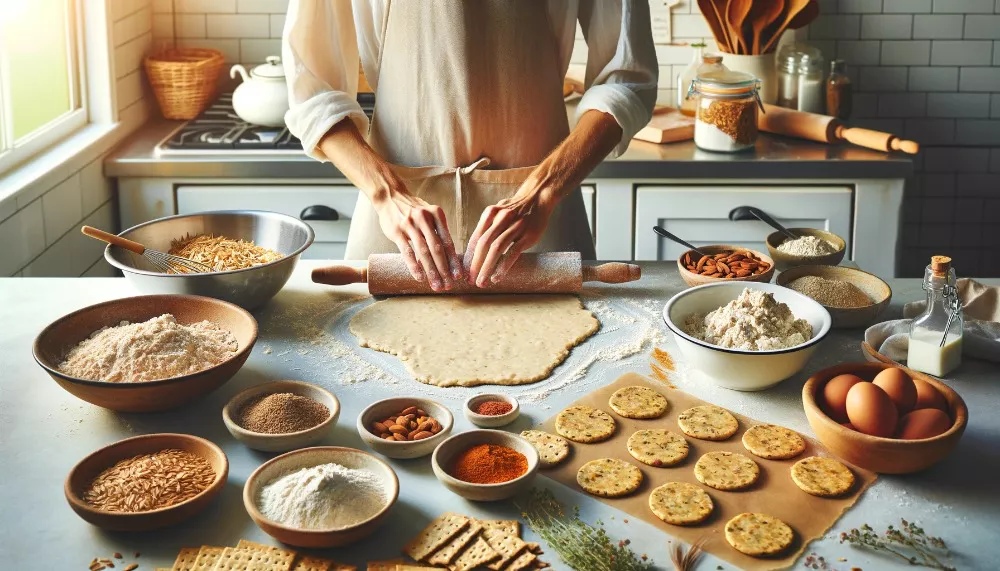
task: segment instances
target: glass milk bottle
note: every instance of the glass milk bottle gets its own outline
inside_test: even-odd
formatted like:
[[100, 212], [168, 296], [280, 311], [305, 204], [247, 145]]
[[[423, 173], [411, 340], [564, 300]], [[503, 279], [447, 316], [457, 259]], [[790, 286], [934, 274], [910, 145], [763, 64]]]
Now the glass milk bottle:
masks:
[[932, 256], [931, 264], [926, 267], [922, 288], [927, 292], [927, 306], [924, 313], [913, 319], [910, 329], [907, 367], [940, 377], [945, 375], [959, 366], [961, 361], [963, 329], [964, 325], [960, 299], [956, 287], [956, 272], [951, 266], [951, 258], [944, 256]]

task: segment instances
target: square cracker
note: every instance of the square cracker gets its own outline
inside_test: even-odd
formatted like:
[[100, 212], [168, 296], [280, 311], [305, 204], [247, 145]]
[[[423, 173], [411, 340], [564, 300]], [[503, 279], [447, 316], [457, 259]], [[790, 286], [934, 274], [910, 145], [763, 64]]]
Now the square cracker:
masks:
[[477, 536], [472, 543], [465, 548], [454, 561], [448, 567], [453, 571], [469, 571], [483, 565], [495, 560], [500, 556], [482, 537]]
[[171, 571], [191, 571], [196, 560], [197, 560], [201, 547], [183, 547], [179, 552], [171, 569]]
[[433, 553], [426, 562], [436, 565], [447, 565], [455, 559], [465, 546], [469, 544], [484, 528], [477, 520], [472, 520], [467, 528], [458, 534], [449, 542]]
[[517, 520], [477, 520], [488, 531], [498, 530], [517, 537], [520, 537], [520, 522]]
[[225, 548], [212, 546], [202, 546], [199, 551], [198, 555], [191, 568], [192, 571], [212, 571], [220, 558]]
[[402, 558], [399, 558], [391, 560], [375, 561], [367, 563], [367, 571], [396, 571], [398, 565], [404, 561]]
[[534, 568], [537, 558], [535, 554], [530, 551], [526, 550], [508, 563], [506, 567], [504, 567], [503, 571], [522, 571], [530, 568]]
[[274, 549], [268, 550], [254, 549], [226, 548], [213, 571], [289, 571], [295, 557], [294, 553], [286, 550]]
[[287, 557], [291, 557], [293, 560], [296, 556], [296, 552], [270, 545], [258, 543], [243, 539], [241, 539], [235, 548], [244, 549], [266, 551], [276, 551]]
[[471, 520], [464, 516], [450, 512], [446, 512], [434, 520], [409, 543], [404, 548], [404, 552], [415, 560], [420, 561], [424, 560], [447, 543], [455, 536], [469, 526]]
[[485, 539], [489, 544], [501, 557], [488, 565], [489, 568], [498, 571], [528, 548], [528, 544], [516, 536], [497, 530], [484, 532]]
[[303, 555], [299, 555], [293, 564], [292, 571], [330, 571], [335, 563], [331, 560]]
[[396, 566], [396, 571], [416, 571], [431, 570], [442, 569], [439, 567], [420, 564], [409, 564], [401, 563]]

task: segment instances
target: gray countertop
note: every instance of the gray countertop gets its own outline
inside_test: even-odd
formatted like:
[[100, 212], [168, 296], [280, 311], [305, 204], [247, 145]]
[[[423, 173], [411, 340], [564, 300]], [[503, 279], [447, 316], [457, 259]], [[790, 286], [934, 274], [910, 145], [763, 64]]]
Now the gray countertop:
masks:
[[[308, 275], [315, 262], [303, 262], [285, 289], [257, 314], [261, 338], [244, 368], [228, 383], [204, 399], [174, 411], [146, 414], [119, 414], [81, 402], [62, 390], [32, 361], [32, 338], [48, 323], [73, 310], [108, 299], [138, 294], [122, 279], [0, 279], [0, 456], [2, 463], [0, 542], [4, 569], [83, 569], [93, 558], [140, 551], [141, 570], [168, 566], [181, 546], [234, 545], [242, 538], [273, 543], [247, 516], [241, 500], [242, 485], [253, 470], [271, 456], [249, 450], [228, 435], [221, 418], [221, 408], [237, 391], [271, 379], [300, 379], [327, 387], [341, 399], [343, 413], [325, 443], [365, 448], [353, 426], [360, 410], [374, 400], [397, 394], [422, 394], [438, 400], [456, 412], [455, 432], [472, 428], [459, 412], [462, 401], [478, 389], [433, 387], [413, 381], [393, 357], [359, 348], [344, 326], [352, 314], [370, 301], [360, 290], [336, 291], [310, 283]], [[835, 330], [823, 343], [803, 372], [765, 392], [742, 393], [719, 388], [685, 365], [658, 316], [664, 302], [684, 287], [671, 263], [644, 264], [644, 278], [635, 284], [589, 288], [582, 297], [603, 323], [601, 331], [574, 351], [546, 381], [520, 387], [491, 387], [519, 396], [523, 416], [507, 430], [519, 431], [549, 417], [571, 401], [629, 370], [647, 374], [651, 342], [671, 352], [679, 363], [673, 382], [684, 391], [759, 420], [781, 424], [811, 435], [800, 401], [801, 386], [809, 374], [842, 361], [861, 361], [860, 331]], [[970, 409], [970, 423], [956, 451], [942, 463], [920, 474], [881, 477], [824, 537], [807, 547], [839, 569], [908, 569], [889, 559], [837, 543], [838, 533], [866, 522], [880, 529], [903, 518], [918, 520], [931, 534], [944, 536], [955, 552], [951, 562], [961, 570], [993, 568], [1000, 553], [1000, 489], [996, 484], [1000, 461], [996, 438], [1000, 432], [1000, 393], [996, 389], [997, 366], [968, 359], [948, 383], [964, 397]], [[194, 433], [218, 443], [230, 458], [230, 475], [224, 492], [207, 510], [177, 527], [146, 534], [109, 533], [76, 518], [63, 497], [62, 482], [71, 467], [89, 452], [119, 439], [148, 432]], [[396, 555], [405, 541], [439, 513], [448, 509], [481, 517], [518, 517], [511, 503], [473, 504], [447, 492], [435, 481], [427, 457], [411, 461], [390, 461], [400, 478], [401, 494], [393, 515], [376, 536], [350, 547], [326, 551], [322, 554], [355, 564]], [[552, 489], [566, 505], [580, 505], [585, 520], [603, 519], [612, 537], [631, 538], [633, 547], [653, 558], [661, 569], [669, 568], [667, 534], [645, 522], [624, 519], [621, 512], [540, 476], [535, 485]], [[889, 280], [895, 294], [885, 318], [899, 317], [902, 304], [922, 296], [919, 279]], [[619, 359], [600, 349], [623, 346], [638, 339], [648, 339], [639, 351]], [[714, 570], [721, 562], [710, 557], [697, 568]], [[564, 569], [550, 549], [545, 558], [557, 569]]]
[[[822, 179], [905, 178], [913, 173], [913, 161], [909, 156], [897, 153], [889, 154], [847, 145], [828, 145], [762, 133], [754, 150], [738, 153], [716, 153], [700, 150], [691, 141], [660, 145], [634, 140], [622, 156], [604, 161], [594, 169], [589, 178], [631, 179]], [[159, 119], [151, 121], [121, 145], [104, 161], [105, 176], [122, 177], [314, 179], [344, 180], [343, 175], [333, 167], [299, 154], [193, 154], [181, 156], [157, 156], [154, 147], [184, 123]]]

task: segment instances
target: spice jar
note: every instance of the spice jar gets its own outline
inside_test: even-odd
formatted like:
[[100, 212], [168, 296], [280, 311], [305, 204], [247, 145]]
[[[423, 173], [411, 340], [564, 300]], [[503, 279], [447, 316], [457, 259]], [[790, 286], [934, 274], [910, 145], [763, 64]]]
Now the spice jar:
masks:
[[846, 74], [846, 66], [844, 60], [838, 60], [831, 61], [831, 71], [826, 83], [826, 114], [842, 120], [849, 120], [852, 110], [852, 82]]
[[816, 48], [803, 44], [790, 44], [780, 50], [777, 59], [779, 84], [778, 105], [796, 110], [822, 114], [825, 110], [825, 91], [823, 77], [823, 54]]
[[697, 110], [694, 141], [699, 148], [710, 151], [723, 152], [735, 152], [755, 147], [758, 133], [757, 120], [758, 108], [763, 112], [763, 106], [759, 95], [760, 81], [750, 74], [732, 71], [724, 68], [697, 75], [689, 90], [689, 96], [697, 95]]

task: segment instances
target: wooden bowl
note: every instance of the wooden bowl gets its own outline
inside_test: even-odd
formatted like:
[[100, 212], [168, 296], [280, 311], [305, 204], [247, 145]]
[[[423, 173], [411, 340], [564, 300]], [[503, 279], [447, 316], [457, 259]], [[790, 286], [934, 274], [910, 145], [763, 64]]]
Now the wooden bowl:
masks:
[[[364, 443], [377, 452], [390, 458], [399, 459], [411, 459], [425, 456], [432, 453], [437, 445], [449, 435], [453, 427], [454, 417], [448, 408], [436, 401], [415, 397], [395, 397], [377, 401], [365, 408], [357, 417], [356, 428]], [[370, 427], [373, 422], [385, 420], [387, 416], [395, 414], [410, 406], [415, 406], [422, 409], [439, 422], [441, 429], [437, 434], [422, 440], [410, 441], [388, 441], [371, 432]]]
[[[91, 453], [72, 468], [64, 483], [64, 494], [74, 512], [80, 517], [95, 526], [114, 531], [147, 531], [176, 524], [191, 517], [206, 507], [211, 500], [222, 491], [227, 480], [229, 466], [227, 457], [217, 445], [203, 438], [185, 434], [162, 433], [139, 436], [121, 440]], [[91, 506], [82, 500], [82, 493], [99, 474], [119, 461], [139, 455], [158, 452], [167, 449], [178, 449], [190, 452], [207, 460], [217, 475], [211, 485], [194, 497], [175, 505], [150, 511], [130, 513], [104, 511]]]
[[770, 264], [770, 268], [762, 274], [744, 277], [725, 278], [704, 276], [690, 271], [683, 265], [682, 260], [685, 254], [690, 254], [693, 260], [701, 257], [691, 249], [678, 257], [677, 264], [678, 270], [684, 282], [692, 287], [713, 283], [726, 283], [743, 281], [769, 283], [775, 271], [775, 263], [772, 258], [759, 252], [738, 246], [730, 245], [710, 245], [700, 247], [698, 249], [706, 254], [715, 254], [725, 251], [748, 251], [752, 253], [758, 258]]
[[817, 436], [834, 454], [857, 466], [881, 473], [896, 474], [916, 472], [927, 468], [940, 461], [955, 448], [968, 422], [968, 410], [962, 398], [946, 384], [928, 375], [904, 368], [909, 376], [928, 382], [943, 395], [949, 405], [949, 414], [953, 421], [952, 427], [944, 433], [931, 438], [916, 440], [905, 440], [872, 436], [844, 427], [826, 415], [819, 406], [816, 396], [830, 379], [841, 374], [854, 374], [870, 382], [879, 372], [892, 366], [882, 363], [846, 363], [819, 371], [806, 381], [802, 391], [803, 406], [810, 425]]
[[844, 239], [833, 233], [811, 228], [789, 228], [791, 232], [799, 236], [813, 236], [824, 240], [836, 247], [836, 251], [831, 254], [816, 256], [798, 256], [785, 253], [777, 249], [780, 244], [790, 238], [782, 232], [776, 231], [768, 235], [765, 241], [770, 255], [774, 260], [779, 270], [783, 271], [790, 268], [805, 265], [824, 265], [837, 266], [843, 259], [846, 252], [846, 243]]
[[[312, 445], [328, 435], [336, 423], [340, 413], [340, 403], [334, 394], [318, 386], [298, 381], [283, 380], [264, 383], [244, 390], [232, 398], [224, 407], [222, 413], [224, 423], [233, 437], [252, 449], [269, 452], [283, 452]], [[255, 432], [242, 427], [234, 419], [247, 402], [258, 397], [277, 393], [291, 393], [311, 399], [324, 405], [330, 410], [330, 416], [318, 425], [301, 431], [282, 434], [271, 434]]]
[[[34, 341], [33, 354], [36, 361], [62, 388], [84, 401], [116, 411], [137, 412], [159, 411], [176, 407], [208, 394], [229, 380], [245, 363], [257, 338], [257, 322], [251, 314], [234, 304], [207, 297], [180, 295], [152, 295], [118, 299], [83, 308], [56, 320], [41, 331]], [[119, 383], [80, 379], [66, 375], [57, 368], [71, 349], [102, 327], [117, 325], [122, 321], [141, 322], [167, 313], [174, 315], [178, 323], [187, 324], [208, 320], [230, 331], [238, 342], [238, 353], [224, 362], [199, 372], [161, 380], [133, 383]]]
[[[396, 474], [388, 464], [370, 453], [350, 448], [329, 446], [308, 448], [294, 451], [278, 456], [263, 464], [252, 473], [244, 485], [243, 499], [245, 507], [254, 522], [265, 532], [281, 542], [294, 546], [313, 548], [325, 548], [347, 545], [358, 541], [372, 534], [386, 518], [398, 498], [399, 484]], [[349, 468], [368, 470], [379, 477], [387, 488], [386, 503], [375, 515], [359, 523], [339, 528], [316, 530], [290, 527], [268, 519], [258, 510], [256, 500], [262, 487], [287, 472], [328, 463], [337, 463]]]
[[[538, 471], [539, 459], [537, 450], [526, 440], [518, 435], [499, 430], [474, 430], [460, 433], [442, 442], [434, 451], [432, 458], [432, 468], [435, 475], [442, 484], [452, 492], [472, 501], [496, 501], [509, 498], [529, 488]], [[510, 481], [493, 484], [480, 484], [463, 481], [450, 475], [449, 471], [455, 456], [471, 447], [482, 444], [493, 444], [508, 447], [524, 455], [527, 461], [527, 469], [525, 473]]]
[[855, 328], [868, 326], [882, 313], [889, 304], [892, 293], [890, 286], [877, 276], [857, 269], [837, 266], [811, 265], [791, 268], [779, 274], [776, 280], [776, 284], [787, 287], [793, 281], [804, 276], [816, 276], [832, 280], [839, 280], [848, 282], [859, 288], [874, 301], [871, 305], [855, 308], [843, 308], [821, 304], [830, 312], [833, 328]]

